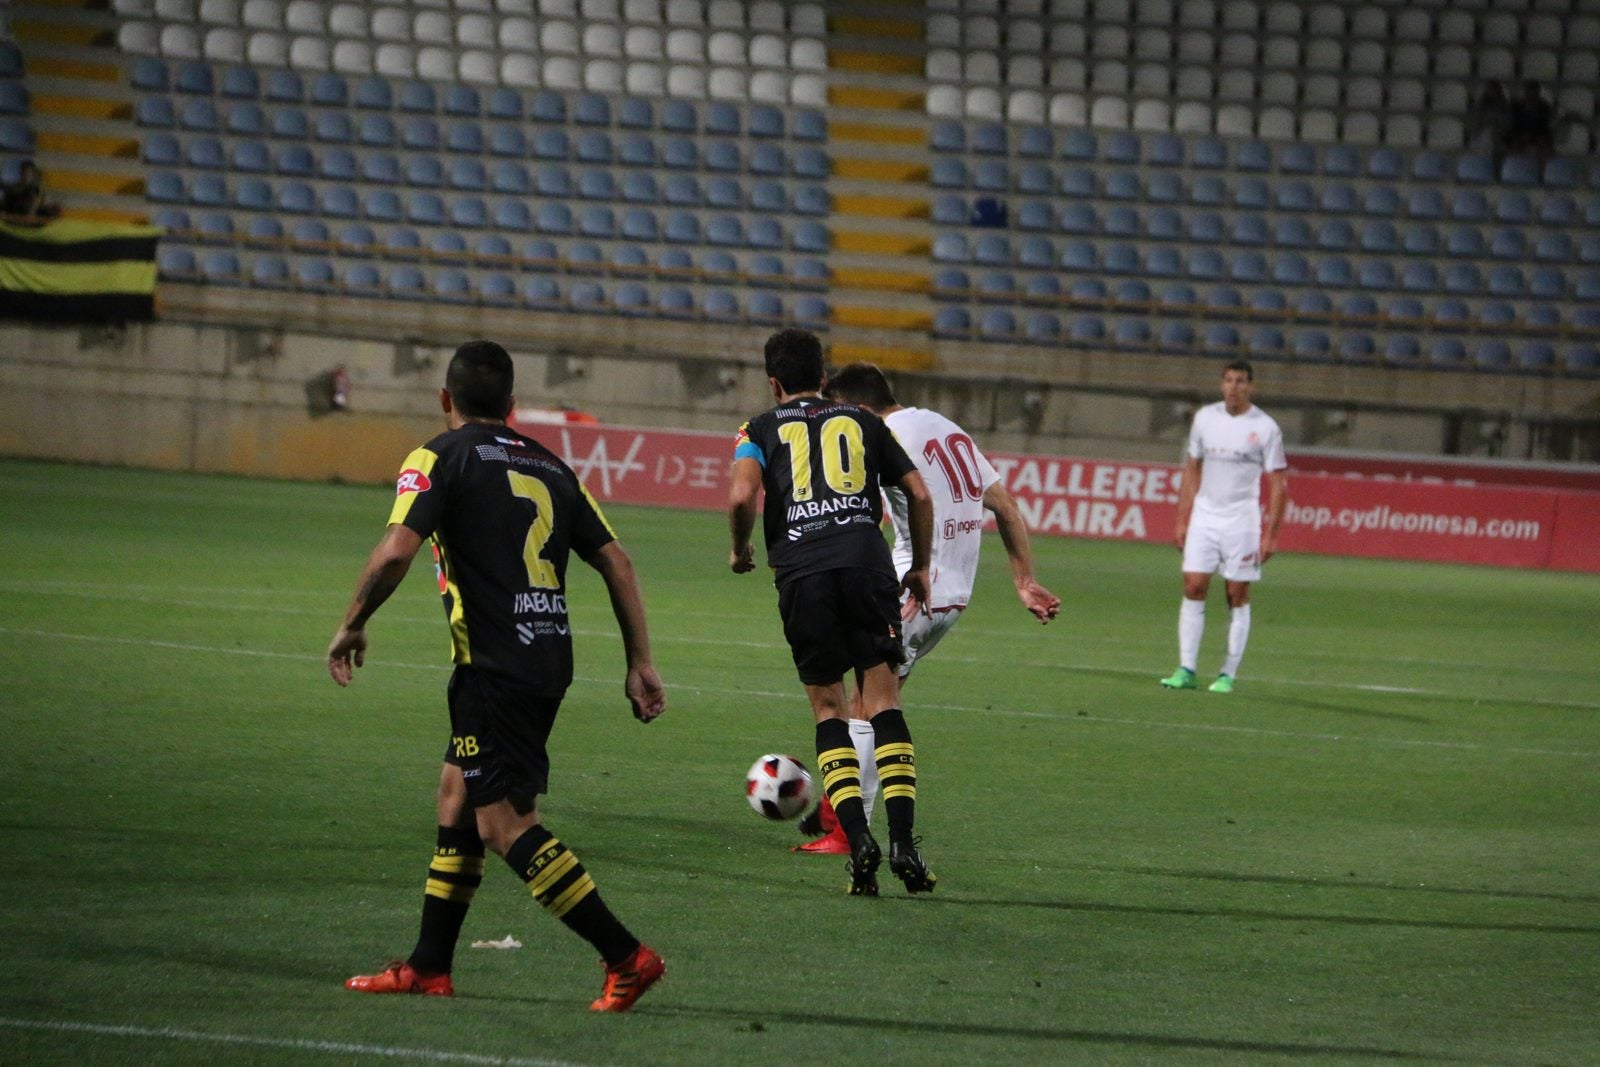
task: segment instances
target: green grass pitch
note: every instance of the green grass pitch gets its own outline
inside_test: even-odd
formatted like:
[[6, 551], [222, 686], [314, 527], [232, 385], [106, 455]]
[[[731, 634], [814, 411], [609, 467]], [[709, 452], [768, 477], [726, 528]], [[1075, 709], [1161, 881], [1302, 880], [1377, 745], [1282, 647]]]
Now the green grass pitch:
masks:
[[[1155, 681], [1174, 667], [1179, 558], [1171, 547], [1039, 539], [1038, 576], [1066, 600], [1061, 620], [1042, 629], [1016, 604], [997, 539], [990, 540], [973, 608], [906, 691], [920, 768], [919, 829], [940, 884], [933, 896], [909, 898], [887, 877], [880, 900], [847, 898], [839, 859], [791, 855], [794, 829], [757, 818], [741, 798], [744, 769], [770, 749], [810, 757], [812, 731], [765, 576], [728, 573], [724, 519], [713, 513], [608, 509], [641, 573], [671, 707], [649, 728], [632, 721], [621, 694], [621, 651], [598, 578], [575, 562], [572, 583], [579, 675], [557, 726], [547, 820], [583, 859], [616, 912], [669, 960], [669, 976], [627, 1017], [587, 1013], [602, 976], [590, 950], [542, 912], [492, 856], [463, 940], [518, 937], [521, 951], [460, 950], [454, 1001], [356, 996], [341, 979], [410, 951], [432, 837], [432, 792], [443, 747], [446, 634], [426, 559], [374, 622], [368, 664], [347, 692], [326, 678], [322, 653], [389, 507], [389, 491], [2, 462], [0, 716], [9, 757], [0, 788], [0, 1064], [746, 1064], [760, 1062], [967, 1064], [1600, 1063], [1600, 578], [1291, 556], [1273, 561], [1255, 599], [1253, 640], [1234, 696], [1162, 691]], [[1227, 613], [1215, 588], [1201, 669], [1208, 682], [1220, 660]]]

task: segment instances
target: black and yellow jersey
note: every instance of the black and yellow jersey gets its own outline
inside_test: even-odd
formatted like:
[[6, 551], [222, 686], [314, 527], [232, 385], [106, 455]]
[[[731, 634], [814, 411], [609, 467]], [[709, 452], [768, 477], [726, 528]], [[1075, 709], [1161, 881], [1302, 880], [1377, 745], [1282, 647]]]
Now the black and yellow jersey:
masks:
[[440, 588], [449, 622], [454, 662], [519, 681], [550, 696], [562, 695], [572, 678], [572, 653], [564, 581], [571, 551], [586, 559], [616, 538], [599, 508], [570, 468], [542, 445], [500, 424], [471, 423], [438, 436], [408, 456], [397, 481], [397, 496], [389, 520], [432, 540]]
[[882, 519], [882, 485], [895, 485], [916, 467], [881, 418], [856, 406], [815, 397], [799, 397], [754, 417], [742, 426], [736, 439], [735, 459], [754, 458], [762, 466], [765, 497], [764, 530], [768, 561], [780, 586], [796, 577], [846, 567], [894, 570], [887, 544], [879, 527]]

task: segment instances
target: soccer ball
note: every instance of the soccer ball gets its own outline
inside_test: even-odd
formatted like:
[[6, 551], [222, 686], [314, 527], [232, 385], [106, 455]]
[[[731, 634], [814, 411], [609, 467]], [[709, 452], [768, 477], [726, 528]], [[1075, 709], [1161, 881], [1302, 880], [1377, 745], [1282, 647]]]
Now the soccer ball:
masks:
[[784, 820], [795, 818], [804, 811], [811, 801], [812, 787], [810, 775], [802, 764], [790, 755], [767, 754], [759, 758], [752, 766], [747, 775], [747, 799], [754, 810], [769, 819]]

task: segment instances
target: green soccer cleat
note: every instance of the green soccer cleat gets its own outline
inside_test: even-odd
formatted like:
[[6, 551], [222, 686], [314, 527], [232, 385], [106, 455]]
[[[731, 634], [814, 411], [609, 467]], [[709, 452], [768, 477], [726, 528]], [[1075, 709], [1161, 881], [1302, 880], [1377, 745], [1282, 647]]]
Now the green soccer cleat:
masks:
[[1195, 672], [1185, 667], [1179, 667], [1171, 676], [1161, 679], [1160, 683], [1163, 687], [1171, 689], [1194, 689], [1198, 688]]
[[1234, 689], [1234, 682], [1231, 676], [1226, 674], [1221, 674], [1208, 688], [1208, 692], [1219, 693], [1232, 693]]

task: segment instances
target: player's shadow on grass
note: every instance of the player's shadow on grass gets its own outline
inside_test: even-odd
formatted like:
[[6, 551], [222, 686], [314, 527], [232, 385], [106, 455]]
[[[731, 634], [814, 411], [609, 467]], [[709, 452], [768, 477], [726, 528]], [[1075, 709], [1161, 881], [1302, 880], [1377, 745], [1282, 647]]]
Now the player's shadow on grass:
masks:
[[1339, 925], [1543, 934], [1600, 936], [1600, 926], [1480, 922], [1437, 919], [1419, 919], [1383, 916], [1271, 911], [1254, 909], [1221, 907], [1211, 908], [1118, 904], [1090, 901], [1002, 900], [947, 897], [929, 900], [930, 904], [1002, 908], [1024, 908], [1091, 913], [1230, 919], [1255, 922], [1320, 923]]
[[[1024, 1027], [925, 1020], [900, 1020], [833, 1013], [825, 1010], [753, 1012], [713, 1008], [680, 1007], [645, 1003], [636, 1014], [691, 1018], [721, 1018], [745, 1021], [753, 1030], [783, 1023], [809, 1031], [829, 1026], [878, 1032], [891, 1031], [919, 1037], [928, 1035], [1109, 1046], [1158, 1050], [1188, 1050], [1226, 1053], [1392, 1061], [1434, 1061], [1439, 1057], [1428, 1053], [1374, 1046], [1281, 1042], [1054, 1027]], [[1465, 1059], [1451, 1056], [1455, 1062], [1493, 1063], [1498, 1061]]]
[[1163, 877], [1251, 884], [1289, 885], [1320, 889], [1351, 889], [1393, 892], [1457, 895], [1512, 899], [1541, 900], [1565, 903], [1600, 904], [1600, 895], [1563, 893], [1525, 890], [1459, 887], [1430, 884], [1404, 885], [1351, 879], [1313, 878], [1266, 874], [1244, 874], [1226, 871], [1189, 870], [1170, 868], [1096, 866], [1088, 869]]
[[1272, 704], [1313, 711], [1322, 711], [1362, 718], [1426, 725], [1433, 725], [1435, 720], [1426, 716], [1333, 702], [1309, 699], [1291, 696], [1273, 696]]

